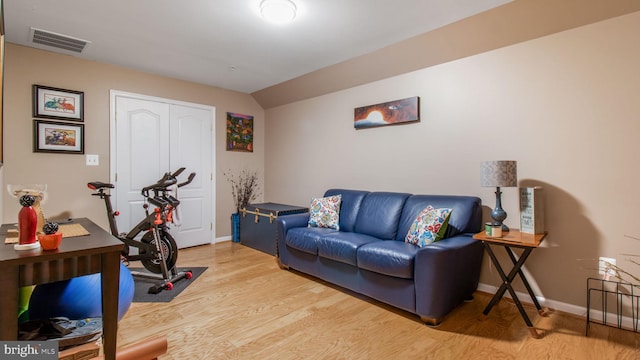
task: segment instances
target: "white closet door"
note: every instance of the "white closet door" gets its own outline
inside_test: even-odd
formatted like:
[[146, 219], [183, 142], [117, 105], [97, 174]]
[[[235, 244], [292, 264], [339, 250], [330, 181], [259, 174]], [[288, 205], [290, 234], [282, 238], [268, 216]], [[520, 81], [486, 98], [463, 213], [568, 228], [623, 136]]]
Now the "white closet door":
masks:
[[113, 192], [114, 210], [119, 210], [121, 214], [117, 219], [119, 232], [127, 232], [144, 217], [143, 200], [141, 193], [142, 188], [156, 182], [166, 172], [173, 172], [182, 167], [187, 168], [177, 179], [181, 182], [186, 181], [188, 174], [195, 171], [196, 175], [192, 183], [179, 189], [179, 219], [182, 226], [171, 226], [171, 232], [180, 248], [211, 243], [213, 237], [214, 201], [212, 192], [213, 184], [212, 176], [213, 160], [213, 131], [214, 109], [210, 107], [186, 105], [182, 103], [176, 104], [164, 99], [157, 99], [134, 94], [112, 93], [113, 118], [112, 127], [112, 158], [116, 160], [112, 165], [112, 179], [117, 187]]
[[120, 211], [121, 215], [116, 218], [120, 233], [127, 232], [136, 224], [144, 218], [143, 199], [141, 195], [141, 189], [157, 181], [170, 167], [169, 127], [170, 123], [169, 104], [119, 96], [116, 105], [116, 132], [115, 136], [116, 158], [116, 172], [117, 176], [115, 184], [114, 209]]
[[172, 105], [170, 109], [170, 128], [171, 140], [170, 163], [186, 169], [181, 179], [186, 179], [186, 176], [192, 172], [196, 172], [196, 176], [190, 184], [179, 188], [178, 192], [180, 203], [178, 211], [180, 226], [173, 226], [171, 232], [180, 248], [193, 246], [212, 242], [211, 220], [212, 216], [211, 190], [211, 182], [213, 149], [211, 145], [211, 138], [213, 119], [213, 112], [205, 109], [176, 105]]

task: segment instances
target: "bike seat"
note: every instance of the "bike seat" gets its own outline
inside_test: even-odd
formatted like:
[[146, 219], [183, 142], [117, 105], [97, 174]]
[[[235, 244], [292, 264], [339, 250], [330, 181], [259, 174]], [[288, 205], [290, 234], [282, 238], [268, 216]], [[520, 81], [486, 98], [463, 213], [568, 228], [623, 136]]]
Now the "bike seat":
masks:
[[89, 182], [87, 185], [90, 189], [95, 190], [97, 190], [105, 188], [114, 188], [114, 185], [109, 183], [105, 183], [97, 181], [95, 182]]

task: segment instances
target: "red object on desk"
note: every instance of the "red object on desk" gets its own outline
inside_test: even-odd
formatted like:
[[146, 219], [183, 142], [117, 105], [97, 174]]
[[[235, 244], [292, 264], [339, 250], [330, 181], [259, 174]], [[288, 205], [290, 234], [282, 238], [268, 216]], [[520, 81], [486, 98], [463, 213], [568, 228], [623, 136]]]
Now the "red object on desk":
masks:
[[[34, 200], [33, 196], [25, 195], [20, 200], [20, 202], [23, 206], [18, 215], [19, 229], [19, 245], [32, 244], [36, 242], [37, 214], [31, 205], [33, 204]], [[29, 196], [32, 199], [28, 199]]]
[[53, 250], [58, 249], [61, 243], [63, 235], [61, 232], [57, 232], [53, 234], [38, 234], [38, 239], [43, 250]]

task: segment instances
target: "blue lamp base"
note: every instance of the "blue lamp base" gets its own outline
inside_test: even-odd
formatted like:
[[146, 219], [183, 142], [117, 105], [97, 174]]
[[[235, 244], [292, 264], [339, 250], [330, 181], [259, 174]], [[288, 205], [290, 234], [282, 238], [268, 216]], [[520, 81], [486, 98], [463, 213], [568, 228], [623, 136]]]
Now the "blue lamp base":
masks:
[[496, 196], [496, 205], [490, 214], [496, 225], [501, 225], [502, 231], [507, 232], [509, 231], [509, 227], [502, 222], [507, 218], [507, 212], [502, 209], [501, 202], [501, 194], [500, 187], [497, 187], [495, 192]]

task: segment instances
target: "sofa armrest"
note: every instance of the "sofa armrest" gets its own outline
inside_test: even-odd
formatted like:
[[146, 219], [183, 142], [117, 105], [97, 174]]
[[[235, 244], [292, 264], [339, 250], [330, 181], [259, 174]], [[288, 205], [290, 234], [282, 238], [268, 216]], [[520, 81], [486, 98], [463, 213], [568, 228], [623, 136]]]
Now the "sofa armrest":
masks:
[[473, 298], [473, 293], [477, 288], [479, 281], [484, 248], [481, 242], [473, 239], [471, 234], [467, 233], [444, 239], [423, 248], [418, 251], [415, 258], [414, 275], [416, 294], [416, 313], [425, 318], [440, 320], [455, 307], [462, 302]]
[[285, 241], [287, 231], [292, 228], [301, 227], [307, 227], [309, 219], [309, 213], [302, 213], [296, 214], [278, 217], [276, 221], [276, 235], [277, 249], [276, 256], [281, 267], [286, 267], [288, 264], [288, 253]]

